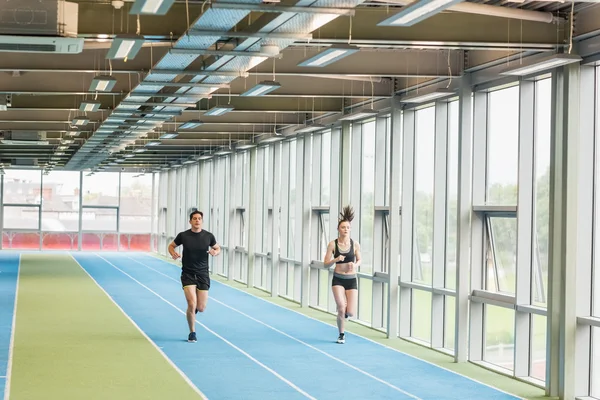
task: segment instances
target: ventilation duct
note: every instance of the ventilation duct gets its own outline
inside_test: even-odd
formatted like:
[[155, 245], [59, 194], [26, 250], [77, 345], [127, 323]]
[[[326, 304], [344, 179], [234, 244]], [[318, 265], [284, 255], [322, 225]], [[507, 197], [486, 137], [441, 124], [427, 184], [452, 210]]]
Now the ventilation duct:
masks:
[[33, 145], [48, 145], [49, 143], [46, 139], [46, 132], [30, 131], [8, 131], [4, 133], [4, 137], [0, 140], [2, 144], [9, 145], [24, 145], [28, 146]]
[[84, 38], [78, 38], [78, 4], [61, 0], [7, 0], [0, 3], [0, 51], [7, 52], [63, 53], [68, 54], [79, 53], [83, 50]]
[[[261, 0], [237, 0], [228, 2], [228, 9], [208, 8], [190, 27], [189, 32], [203, 31], [208, 33], [201, 35], [184, 35], [173, 45], [173, 49], [188, 50], [185, 54], [179, 54], [175, 51], [168, 52], [144, 78], [143, 83], [134, 88], [113, 111], [112, 115], [118, 115], [139, 113], [141, 104], [146, 107], [143, 112], [148, 116], [169, 121], [173, 115], [189, 107], [190, 97], [198, 101], [203, 98], [209, 98], [214, 90], [210, 85], [229, 84], [240, 75], [265, 61], [267, 57], [254, 55], [265, 48], [265, 38], [251, 37], [241, 40], [234, 50], [235, 54], [222, 55], [204, 69], [210, 74], [194, 76], [190, 83], [210, 84], [208, 87], [179, 88], [173, 95], [161, 93], [167, 87], [166, 82], [174, 81], [178, 76], [177, 71], [183, 71], [201, 55], [189, 50], [208, 50], [218, 41], [222, 39], [222, 32], [231, 30], [250, 13], [249, 6], [263, 4]], [[86, 141], [70, 159], [66, 166], [67, 169], [78, 170], [95, 167], [109, 158], [110, 152], [145, 135], [150, 139], [156, 139], [156, 134], [149, 134], [152, 129], [132, 129], [122, 132], [107, 128], [101, 124], [92, 136], [93, 140]], [[314, 12], [282, 12], [256, 33], [267, 36], [271, 33], [296, 34], [308, 34], [337, 18], [339, 14]], [[354, 8], [364, 0], [320, 0], [312, 3], [307, 9], [312, 7], [341, 9]], [[268, 39], [268, 48], [283, 50], [294, 43], [294, 38], [272, 37]], [[131, 127], [142, 127], [143, 118], [136, 118], [137, 122], [125, 117], [120, 118]], [[104, 150], [102, 141], [109, 138], [114, 141], [111, 148]], [[160, 105], [155, 103], [155, 98], [161, 98]], [[239, 3], [239, 9], [234, 9], [233, 3]], [[215, 32], [214, 36], [208, 32]]]

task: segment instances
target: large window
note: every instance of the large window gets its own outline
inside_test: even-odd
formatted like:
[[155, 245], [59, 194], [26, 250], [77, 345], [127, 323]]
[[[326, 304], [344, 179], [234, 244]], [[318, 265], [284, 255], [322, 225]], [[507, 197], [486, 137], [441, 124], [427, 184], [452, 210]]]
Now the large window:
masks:
[[[486, 185], [486, 205], [517, 206], [517, 196], [519, 136], [519, 86], [490, 92], [488, 96], [487, 168]], [[486, 290], [514, 294], [515, 290], [517, 239], [517, 224], [515, 218], [490, 215], [487, 218], [487, 251]]]
[[4, 222], [3, 226], [5, 230], [38, 230], [40, 223], [40, 205], [42, 201], [41, 170], [17, 170], [9, 169], [5, 171], [4, 180], [4, 191], [3, 195], [4, 213]]
[[459, 106], [458, 101], [454, 101], [448, 104], [448, 137], [447, 170], [447, 201], [446, 240], [446, 259], [445, 282], [445, 287], [449, 289], [455, 289], [456, 285], [456, 262], [457, 230], [458, 180], [458, 161]]
[[376, 120], [372, 120], [361, 124], [362, 163], [361, 168], [362, 177], [361, 182], [360, 207], [360, 238], [362, 262], [360, 268], [361, 272], [369, 273], [373, 272], [374, 226], [375, 184], [376, 177], [375, 172], [375, 153], [376, 131]]
[[43, 177], [42, 219], [42, 230], [52, 232], [77, 232], [79, 229], [79, 203], [80, 191], [79, 182], [80, 173], [76, 171], [53, 171]]
[[412, 281], [432, 285], [432, 275], [434, 212], [433, 204], [434, 186], [435, 126], [435, 107], [429, 107], [416, 112], [414, 183], [414, 224]]

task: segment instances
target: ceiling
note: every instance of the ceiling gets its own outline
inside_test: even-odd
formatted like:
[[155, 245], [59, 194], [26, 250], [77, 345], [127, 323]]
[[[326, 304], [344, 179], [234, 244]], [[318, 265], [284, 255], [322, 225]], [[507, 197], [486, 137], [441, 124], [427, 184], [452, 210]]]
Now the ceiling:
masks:
[[[139, 33], [145, 37], [145, 44], [133, 59], [109, 61], [106, 57], [116, 35], [138, 32], [138, 16], [128, 13], [134, 3], [128, 0], [117, 10], [110, 1], [85, 1], [77, 2], [77, 14], [68, 14], [77, 21], [76, 37], [84, 39], [82, 51], [74, 54], [10, 52], [0, 52], [0, 102], [8, 100], [6, 110], [0, 112], [0, 162], [4, 168], [40, 167], [45, 169], [96, 170], [126, 169], [152, 171], [207, 157], [220, 150], [232, 150], [283, 135], [310, 124], [324, 124], [362, 108], [385, 108], [394, 94], [412, 93], [434, 82], [456, 85], [464, 71], [518, 54], [551, 53], [564, 50], [571, 36], [570, 12], [575, 13], [574, 36], [600, 29], [600, 6], [593, 2], [563, 2], [471, 1], [459, 3], [410, 27], [383, 27], [376, 24], [401, 11], [409, 0], [326, 0], [272, 3], [262, 3], [258, 0], [229, 1], [220, 7], [218, 2], [176, 1], [164, 16], [139, 16]], [[297, 64], [333, 45], [351, 45], [361, 50], [324, 67], [304, 67]], [[240, 95], [262, 81], [277, 81], [281, 87], [265, 96], [249, 97]], [[89, 90], [92, 81], [97, 75], [111, 76], [117, 81], [109, 92]], [[219, 116], [205, 116], [207, 110], [217, 105], [232, 107], [232, 111]], [[82, 102], [100, 102], [98, 111], [84, 112], [79, 109]], [[181, 129], [183, 122], [199, 119], [203, 124], [190, 129]], [[74, 127], [72, 119], [85, 116], [89, 123]], [[0, 17], [0, 34], [13, 34], [7, 26]], [[159, 139], [166, 132], [178, 132], [174, 139]], [[37, 144], [21, 141], [36, 136]]]

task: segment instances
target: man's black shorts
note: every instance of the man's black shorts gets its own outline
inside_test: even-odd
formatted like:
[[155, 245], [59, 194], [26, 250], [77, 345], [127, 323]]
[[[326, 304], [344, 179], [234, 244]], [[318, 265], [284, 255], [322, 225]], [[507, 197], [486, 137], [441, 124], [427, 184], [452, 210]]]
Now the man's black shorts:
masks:
[[208, 273], [193, 274], [182, 272], [181, 277], [182, 286], [185, 288], [187, 286], [196, 286], [196, 290], [209, 290], [210, 286], [210, 278]]

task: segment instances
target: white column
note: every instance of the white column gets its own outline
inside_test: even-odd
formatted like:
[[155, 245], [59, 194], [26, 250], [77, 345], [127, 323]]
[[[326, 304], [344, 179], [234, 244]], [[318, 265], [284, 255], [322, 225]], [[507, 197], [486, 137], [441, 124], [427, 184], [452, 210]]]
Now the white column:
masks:
[[[535, 81], [524, 80], [520, 83], [519, 134], [519, 144], [517, 218], [517, 243], [516, 266], [516, 305], [531, 305], [531, 274], [533, 259], [532, 255], [533, 245], [533, 230], [534, 226], [533, 213], [535, 182], [535, 146], [534, 133], [535, 109]], [[530, 332], [530, 324], [531, 314], [515, 311], [515, 319], [514, 374], [518, 377], [525, 377], [529, 376]]]
[[247, 252], [247, 286], [250, 288], [254, 287], [255, 283], [255, 263], [256, 259], [255, 254], [257, 250], [256, 229], [256, 217], [258, 213], [256, 199], [259, 194], [257, 188], [257, 148], [255, 147], [249, 150], [249, 166], [250, 170], [249, 175], [249, 203], [247, 207], [246, 216], [248, 220], [248, 239], [246, 248]]
[[[300, 256], [301, 266], [301, 303], [302, 307], [309, 307], [309, 300], [311, 251], [311, 219], [312, 214], [311, 207], [312, 181], [311, 177], [312, 173], [311, 169], [312, 149], [312, 141], [310, 135], [305, 135], [302, 142], [298, 144], [303, 143], [303, 150], [298, 152], [303, 155], [302, 165], [305, 167], [296, 173], [301, 177], [302, 186], [298, 186], [301, 190], [302, 195], [301, 197], [302, 203], [300, 208], [302, 217], [298, 222], [297, 231], [301, 231], [301, 252]], [[314, 184], [315, 190], [318, 190], [318, 186]], [[312, 290], [318, 290], [317, 286]], [[312, 241], [313, 246], [316, 241]]]
[[[435, 112], [435, 165], [434, 180], [433, 250], [432, 261], [432, 288], [445, 288], [446, 248], [447, 175], [448, 143], [448, 102], [437, 102]], [[444, 348], [444, 327], [445, 295], [432, 291], [432, 300], [431, 321], [432, 325], [431, 334], [431, 347], [436, 348]]]
[[471, 179], [473, 170], [472, 160], [473, 154], [472, 109], [472, 92], [470, 75], [466, 74], [461, 80], [461, 84], [459, 92], [459, 135], [458, 142], [459, 159], [458, 182], [458, 196], [457, 213], [458, 217], [457, 230], [457, 247], [456, 290], [455, 355], [455, 362], [467, 362], [469, 339], [469, 275], [471, 270], [470, 259], [472, 200], [472, 183]]
[[277, 143], [271, 146], [272, 154], [272, 166], [273, 174], [272, 187], [273, 199], [272, 222], [271, 265], [271, 297], [277, 297], [279, 293], [279, 270], [280, 258], [279, 245], [280, 237], [279, 233], [280, 227], [280, 215], [279, 211], [281, 206], [281, 175], [280, 171], [281, 157], [281, 143]]

